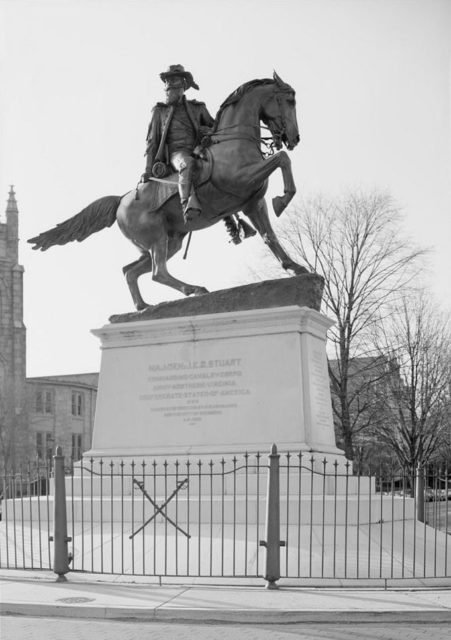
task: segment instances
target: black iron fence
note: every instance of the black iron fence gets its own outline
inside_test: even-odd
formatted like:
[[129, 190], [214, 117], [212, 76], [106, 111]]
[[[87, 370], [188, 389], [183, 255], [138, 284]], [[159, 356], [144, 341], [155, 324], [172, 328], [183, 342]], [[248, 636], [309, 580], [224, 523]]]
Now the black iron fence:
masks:
[[18, 473], [5, 473], [1, 479], [0, 568], [52, 569], [62, 578], [68, 571], [191, 578], [264, 577], [271, 586], [280, 578], [331, 580], [428, 578], [451, 577], [451, 562], [449, 553], [451, 496], [448, 468], [420, 469], [413, 474], [398, 470], [373, 469], [368, 476], [353, 475], [351, 465], [343, 461], [332, 461], [309, 454], [278, 453], [274, 446], [270, 455], [247, 454], [229, 459], [131, 461], [90, 459], [64, 470], [64, 459], [59, 450], [52, 466], [29, 465]]

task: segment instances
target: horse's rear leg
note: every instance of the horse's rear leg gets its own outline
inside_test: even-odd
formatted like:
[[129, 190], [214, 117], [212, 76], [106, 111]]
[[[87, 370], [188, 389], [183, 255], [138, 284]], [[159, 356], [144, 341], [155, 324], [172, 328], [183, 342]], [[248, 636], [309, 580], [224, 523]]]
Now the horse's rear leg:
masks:
[[308, 269], [300, 265], [291, 259], [279, 242], [269, 220], [267, 205], [263, 198], [250, 202], [242, 211], [247, 215], [271, 251], [281, 264], [284, 269], [293, 271], [297, 276], [305, 273], [309, 273]]
[[134, 303], [137, 310], [142, 310], [150, 306], [143, 299], [140, 292], [137, 281], [140, 276], [151, 271], [152, 271], [152, 260], [149, 252], [144, 252], [139, 260], [123, 267], [123, 271]]
[[204, 287], [188, 284], [170, 275], [167, 269], [167, 260], [175, 254], [181, 247], [183, 236], [174, 237], [168, 240], [167, 235], [163, 233], [154, 241], [150, 250], [151, 252], [153, 264], [152, 277], [155, 281], [178, 290], [187, 296], [194, 294], [197, 295], [208, 293], [208, 290]]

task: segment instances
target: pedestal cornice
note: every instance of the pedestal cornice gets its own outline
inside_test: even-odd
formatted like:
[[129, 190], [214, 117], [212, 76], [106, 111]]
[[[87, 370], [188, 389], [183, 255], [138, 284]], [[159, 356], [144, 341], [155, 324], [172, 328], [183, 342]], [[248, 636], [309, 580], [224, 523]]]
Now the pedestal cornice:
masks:
[[162, 320], [146, 320], [122, 323], [113, 323], [92, 331], [94, 335], [101, 339], [103, 348], [138, 346], [142, 344], [155, 344], [218, 339], [287, 333], [306, 333], [324, 340], [327, 330], [334, 324], [331, 320], [317, 311], [304, 307], [288, 306], [286, 307], [210, 314], [179, 318], [169, 318]]

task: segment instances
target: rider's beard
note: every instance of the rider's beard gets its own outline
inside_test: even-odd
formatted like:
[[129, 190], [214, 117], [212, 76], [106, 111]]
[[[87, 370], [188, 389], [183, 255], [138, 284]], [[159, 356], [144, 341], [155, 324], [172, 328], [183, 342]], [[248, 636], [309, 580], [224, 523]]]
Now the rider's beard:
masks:
[[166, 90], [166, 103], [169, 104], [175, 104], [180, 101], [184, 94], [184, 92], [183, 88], [171, 88]]

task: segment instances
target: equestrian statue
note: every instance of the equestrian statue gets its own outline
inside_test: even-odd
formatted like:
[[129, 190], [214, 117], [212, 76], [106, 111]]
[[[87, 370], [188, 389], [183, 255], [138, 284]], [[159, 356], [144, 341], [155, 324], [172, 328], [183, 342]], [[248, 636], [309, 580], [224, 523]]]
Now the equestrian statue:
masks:
[[[280, 216], [296, 192], [289, 156], [282, 147], [292, 150], [300, 142], [296, 114], [295, 91], [274, 72], [272, 79], [252, 80], [241, 85], [221, 105], [215, 119], [211, 117], [204, 103], [185, 99], [185, 90], [197, 87], [192, 75], [181, 65], [173, 65], [160, 75], [166, 90], [166, 103], [156, 103], [148, 130], [145, 171], [136, 187], [123, 196], [106, 196], [98, 199], [71, 218], [29, 240], [34, 249], [45, 250], [52, 246], [85, 239], [94, 233], [117, 223], [122, 232], [137, 248], [141, 254], [140, 259], [122, 268], [136, 309], [142, 310], [150, 306], [143, 300], [138, 285], [138, 277], [151, 271], [153, 280], [173, 288], [188, 296], [209, 293], [205, 287], [186, 283], [172, 276], [167, 269], [167, 261], [179, 251], [186, 236], [223, 220], [235, 243], [255, 233], [254, 227], [283, 267], [297, 275], [308, 273], [307, 269], [291, 259], [279, 242], [270, 224], [265, 197], [269, 177], [276, 169], [281, 168], [285, 194], [272, 199], [275, 215]], [[269, 144], [261, 135], [262, 122], [271, 134]], [[270, 148], [265, 154], [262, 150], [262, 142]], [[239, 217], [241, 211], [252, 225]]]

